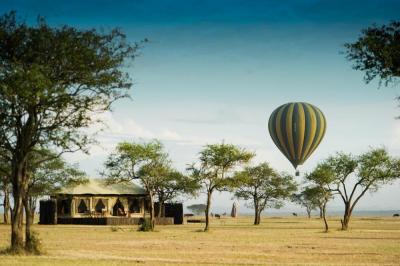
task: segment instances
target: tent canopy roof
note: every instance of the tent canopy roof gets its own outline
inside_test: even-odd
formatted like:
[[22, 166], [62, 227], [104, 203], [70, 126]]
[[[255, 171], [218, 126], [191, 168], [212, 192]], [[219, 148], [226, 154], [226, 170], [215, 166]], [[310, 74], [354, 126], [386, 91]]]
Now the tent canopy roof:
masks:
[[139, 186], [131, 182], [127, 182], [109, 185], [102, 179], [96, 179], [90, 178], [89, 182], [73, 187], [66, 187], [56, 194], [60, 194], [81, 195], [85, 194], [100, 195], [145, 195], [147, 194], [146, 190]]

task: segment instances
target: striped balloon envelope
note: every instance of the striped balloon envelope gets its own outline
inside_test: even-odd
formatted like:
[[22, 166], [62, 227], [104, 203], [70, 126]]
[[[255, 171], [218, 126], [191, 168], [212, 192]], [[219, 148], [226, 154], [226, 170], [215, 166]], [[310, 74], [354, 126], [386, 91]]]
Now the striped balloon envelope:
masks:
[[282, 152], [297, 170], [298, 165], [303, 164], [315, 150], [323, 139], [326, 129], [326, 120], [324, 115], [319, 108], [315, 107], [314, 105], [302, 102], [293, 102], [282, 105], [273, 111], [269, 119], [268, 128], [272, 139], [281, 152]]

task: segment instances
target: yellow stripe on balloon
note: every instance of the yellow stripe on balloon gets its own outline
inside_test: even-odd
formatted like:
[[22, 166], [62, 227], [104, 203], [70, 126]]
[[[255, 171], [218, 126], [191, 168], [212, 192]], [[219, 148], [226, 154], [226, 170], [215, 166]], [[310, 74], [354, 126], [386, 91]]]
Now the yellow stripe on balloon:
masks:
[[305, 115], [304, 110], [302, 104], [300, 104], [296, 103], [298, 107], [298, 122], [296, 126], [295, 124], [296, 129], [297, 139], [297, 157], [300, 162], [302, 150], [304, 142], [305, 128]]
[[295, 158], [294, 143], [293, 141], [292, 128], [293, 114], [294, 104], [290, 104], [287, 114], [285, 118], [286, 120], [286, 132], [288, 140], [288, 143], [290, 151], [292, 158]]
[[316, 110], [319, 117], [319, 119], [321, 124], [319, 130], [319, 132], [317, 132], [318, 136], [317, 137], [317, 141], [316, 139], [315, 143], [307, 156], [306, 156], [305, 160], [309, 159], [308, 158], [315, 150], [319, 145], [320, 143], [321, 142], [326, 130], [326, 122], [324, 116], [320, 110], [318, 108], [314, 107]]
[[314, 139], [316, 131], [316, 115], [314, 111], [309, 104], [305, 104], [307, 110], [310, 115], [310, 133], [308, 137], [311, 141], [308, 142], [306, 147], [304, 148], [304, 152], [302, 158], [300, 159], [301, 161], [300, 165], [301, 164], [304, 162], [310, 153], [310, 149], [313, 142], [312, 140]]

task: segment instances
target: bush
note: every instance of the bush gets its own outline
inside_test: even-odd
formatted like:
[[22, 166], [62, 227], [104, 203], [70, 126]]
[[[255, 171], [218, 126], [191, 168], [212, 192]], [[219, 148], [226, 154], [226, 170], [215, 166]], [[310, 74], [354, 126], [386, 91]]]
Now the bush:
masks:
[[112, 226], [111, 229], [112, 232], [116, 232], [120, 229], [116, 226]]
[[30, 241], [26, 243], [26, 247], [25, 248], [27, 253], [34, 254], [38, 255], [43, 254], [43, 250], [42, 241], [39, 237], [38, 233], [34, 231], [31, 231], [31, 237]]
[[114, 232], [123, 231], [124, 233], [125, 229], [124, 228], [117, 226], [111, 226], [111, 231]]
[[139, 222], [139, 227], [138, 231], [149, 232], [147, 231], [152, 231], [151, 224], [150, 220], [148, 219], [141, 219]]

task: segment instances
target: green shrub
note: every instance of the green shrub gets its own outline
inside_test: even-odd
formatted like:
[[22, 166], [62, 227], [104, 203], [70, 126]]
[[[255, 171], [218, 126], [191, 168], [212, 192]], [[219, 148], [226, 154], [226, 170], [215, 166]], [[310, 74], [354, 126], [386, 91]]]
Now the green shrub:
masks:
[[27, 253], [34, 254], [38, 255], [43, 254], [43, 250], [42, 241], [39, 237], [38, 233], [34, 231], [31, 231], [31, 236], [30, 241], [26, 243], [26, 245], [25, 249]]
[[116, 226], [112, 226], [111, 229], [112, 232], [116, 232], [120, 229]]
[[138, 231], [144, 231], [142, 232], [152, 231], [151, 224], [151, 223], [149, 219], [142, 219], [140, 223], [139, 222], [139, 227]]

